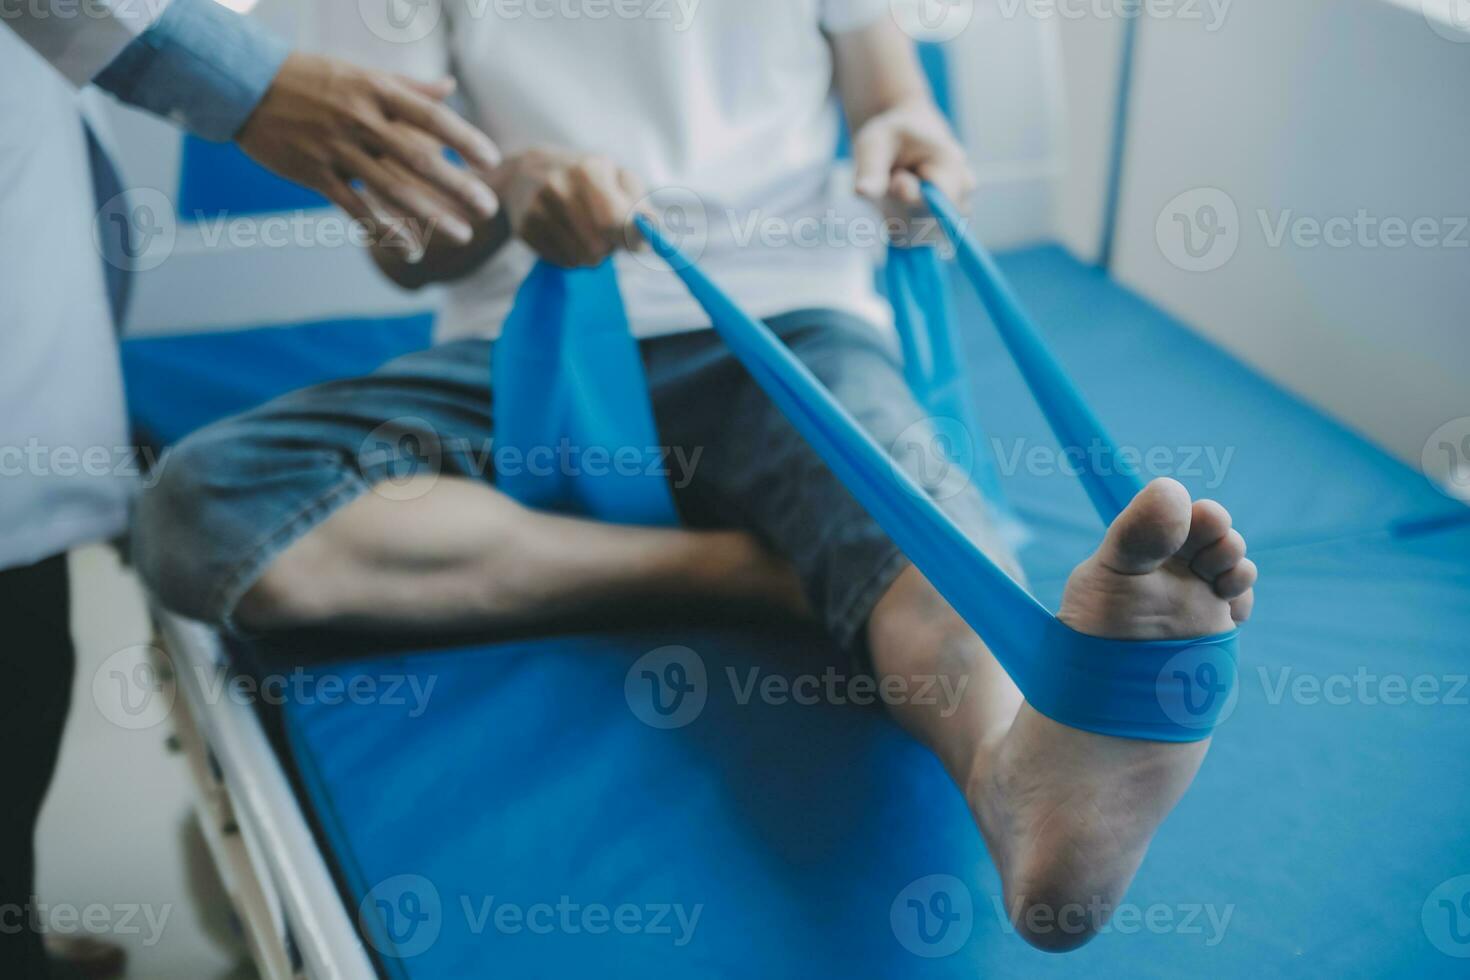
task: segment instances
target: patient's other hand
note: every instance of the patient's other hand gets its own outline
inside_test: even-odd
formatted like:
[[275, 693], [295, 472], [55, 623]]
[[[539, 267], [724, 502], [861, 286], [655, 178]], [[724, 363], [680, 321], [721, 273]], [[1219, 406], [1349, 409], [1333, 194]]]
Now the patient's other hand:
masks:
[[[470, 242], [475, 227], [492, 219], [499, 205], [483, 176], [500, 164], [500, 153], [492, 141], [442, 102], [454, 90], [453, 80], [426, 83], [360, 68], [335, 59], [297, 53], [289, 56], [267, 93], [236, 137], [241, 148], [259, 163], [290, 180], [320, 192], [357, 219], [373, 227], [386, 222], [418, 230], [422, 245], [438, 231], [459, 244]], [[455, 166], [443, 156], [447, 146], [464, 158], [470, 169]], [[355, 180], [370, 194], [364, 194], [352, 185]]]
[[503, 201], [513, 231], [537, 253], [554, 264], [570, 267], [596, 266], [618, 248], [635, 246], [641, 239], [632, 222], [635, 207], [644, 193], [640, 180], [608, 158], [553, 149], [533, 149], [509, 158], [492, 176], [492, 183]]
[[921, 179], [930, 181], [962, 209], [976, 184], [964, 151], [947, 122], [931, 100], [924, 98], [903, 102], [871, 118], [859, 130], [853, 140], [856, 187], [858, 192], [878, 204], [889, 214], [909, 215], [925, 208], [919, 186]]

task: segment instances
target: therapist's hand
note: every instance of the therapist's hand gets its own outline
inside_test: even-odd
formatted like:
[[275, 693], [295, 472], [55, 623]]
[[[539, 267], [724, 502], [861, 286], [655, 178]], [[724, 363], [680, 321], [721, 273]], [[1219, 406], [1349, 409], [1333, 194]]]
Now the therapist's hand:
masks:
[[[469, 242], [475, 226], [495, 216], [499, 202], [483, 177], [502, 162], [493, 142], [442, 102], [455, 88], [452, 80], [424, 84], [398, 76], [369, 71], [335, 59], [296, 53], [288, 57], [270, 89], [237, 135], [238, 145], [259, 163], [286, 178], [320, 192], [357, 219], [374, 227], [384, 219], [408, 221], [412, 227], [440, 232], [455, 242]], [[458, 152], [470, 169], [457, 167], [443, 157], [446, 146]], [[371, 194], [359, 193], [354, 181]]]
[[492, 182], [504, 204], [513, 232], [538, 254], [554, 264], [570, 267], [596, 266], [618, 248], [633, 247], [641, 240], [631, 220], [644, 191], [639, 179], [607, 158], [553, 149], [533, 149], [511, 157], [493, 175]]
[[917, 212], [925, 208], [920, 189], [920, 179], [930, 181], [962, 209], [976, 185], [964, 151], [947, 122], [931, 100], [925, 97], [901, 103], [872, 117], [859, 129], [853, 141], [856, 187], [859, 193], [883, 207], [889, 213]]

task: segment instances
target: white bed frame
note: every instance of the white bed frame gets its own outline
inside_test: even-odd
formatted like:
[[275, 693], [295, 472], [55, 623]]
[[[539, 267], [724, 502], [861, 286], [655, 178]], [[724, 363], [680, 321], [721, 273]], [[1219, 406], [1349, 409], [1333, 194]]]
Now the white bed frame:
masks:
[[160, 648], [171, 662], [158, 664], [159, 675], [172, 689], [176, 737], [187, 758], [197, 790], [196, 810], [208, 849], [233, 906], [255, 965], [264, 980], [369, 980], [379, 975], [358, 935], [287, 776], [253, 707], [231, 697], [210, 697], [201, 681], [229, 668], [219, 635], [203, 624], [173, 615], [154, 603], [152, 610]]

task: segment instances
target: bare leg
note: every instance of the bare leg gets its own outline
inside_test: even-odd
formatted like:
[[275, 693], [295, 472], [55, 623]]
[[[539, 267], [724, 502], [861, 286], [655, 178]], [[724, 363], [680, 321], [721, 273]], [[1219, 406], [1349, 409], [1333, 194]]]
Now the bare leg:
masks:
[[[1126, 891], [1157, 828], [1190, 785], [1209, 743], [1172, 744], [1100, 736], [1055, 723], [1029, 707], [982, 643], [913, 567], [898, 578], [873, 611], [868, 633], [876, 670], [882, 675], [947, 677], [953, 687], [965, 683], [960, 709], [947, 717], [932, 705], [896, 706], [895, 716], [938, 755], [966, 797], [1002, 878], [1006, 907], [1019, 933], [1035, 945], [1055, 951], [1079, 947], [1101, 928]], [[1209, 501], [1191, 502], [1182, 485], [1161, 479], [1149, 485], [1114, 523], [1101, 547], [1070, 578], [1059, 616], [1081, 633], [1127, 639], [1186, 637], [1226, 630], [1249, 615], [1256, 573], [1225, 509]]]
[[410, 483], [397, 487], [394, 499], [367, 492], [286, 548], [242, 599], [234, 614], [242, 624], [259, 629], [325, 626], [413, 631], [427, 628], [466, 630], [521, 626], [643, 599], [722, 599], [773, 603], [794, 612], [805, 608], [795, 573], [744, 532], [624, 527], [532, 511], [483, 483], [463, 479], [426, 477], [421, 494]]

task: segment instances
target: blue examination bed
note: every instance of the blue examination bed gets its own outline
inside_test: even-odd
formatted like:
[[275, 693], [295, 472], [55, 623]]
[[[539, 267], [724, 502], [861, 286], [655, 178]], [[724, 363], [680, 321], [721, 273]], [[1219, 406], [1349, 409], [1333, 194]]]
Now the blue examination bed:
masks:
[[[403, 678], [400, 698], [286, 705], [269, 720], [342, 904], [384, 977], [1106, 976], [1465, 975], [1470, 954], [1470, 898], [1470, 848], [1470, 511], [1403, 466], [1056, 247], [1003, 255], [1002, 267], [1119, 444], [1157, 452], [1145, 475], [1176, 475], [1195, 493], [1224, 500], [1251, 541], [1264, 583], [1241, 649], [1240, 702], [1220, 728], [1203, 773], [1159, 836], [1112, 927], [1085, 950], [1059, 958], [1032, 951], [1008, 932], [996, 877], [962, 801], [938, 765], [874, 707], [739, 701], [750, 672], [791, 677], [845, 666], [815, 637], [789, 627], [655, 623], [627, 631], [411, 650], [337, 649], [325, 668], [343, 680]], [[428, 342], [427, 317], [129, 341], [123, 353], [137, 427], [159, 444], [290, 388], [359, 371]], [[1046, 425], [990, 330], [966, 329], [979, 406], [1009, 500], [1033, 533], [1021, 554], [1036, 595], [1054, 607], [1068, 571], [1096, 545], [1097, 523], [1078, 481], [1057, 469]], [[683, 728], [652, 727], [651, 691], [628, 679], [639, 657], [670, 644], [697, 651], [709, 678], [704, 708]], [[300, 640], [235, 652], [235, 663], [268, 670], [319, 657]], [[960, 321], [984, 316], [968, 290], [957, 287]]]

